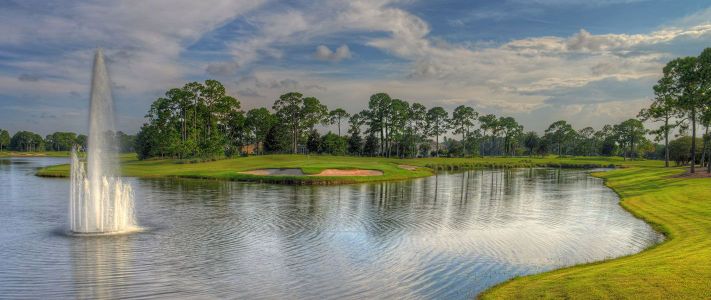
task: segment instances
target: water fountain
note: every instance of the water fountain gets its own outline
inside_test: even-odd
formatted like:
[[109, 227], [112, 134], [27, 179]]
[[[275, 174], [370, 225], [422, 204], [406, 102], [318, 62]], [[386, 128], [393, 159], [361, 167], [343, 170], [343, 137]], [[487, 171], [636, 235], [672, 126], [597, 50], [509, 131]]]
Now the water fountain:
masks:
[[123, 182], [116, 172], [118, 168], [118, 157], [113, 136], [114, 126], [113, 100], [111, 95], [110, 82], [105, 64], [102, 49], [97, 49], [95, 56], [92, 76], [90, 105], [88, 147], [86, 162], [82, 162], [79, 158], [77, 149], [73, 149], [71, 157], [71, 182], [69, 216], [70, 230], [75, 233], [86, 234], [101, 234], [127, 232], [137, 229], [134, 213], [132, 187], [128, 184]]

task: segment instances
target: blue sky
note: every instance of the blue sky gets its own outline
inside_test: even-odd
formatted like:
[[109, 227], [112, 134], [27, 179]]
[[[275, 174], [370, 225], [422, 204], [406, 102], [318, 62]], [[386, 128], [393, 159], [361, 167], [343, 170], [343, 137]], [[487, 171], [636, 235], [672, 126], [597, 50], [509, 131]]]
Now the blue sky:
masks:
[[711, 44], [711, 5], [706, 1], [583, 0], [433, 1], [247, 1], [233, 0], [211, 1], [10, 1], [0, 0], [0, 127], [11, 131], [30, 130], [45, 134], [60, 130], [86, 132], [91, 55], [96, 47], [105, 48], [117, 107], [119, 129], [133, 134], [139, 128], [150, 103], [167, 90], [193, 80], [218, 79], [241, 101], [243, 109], [271, 105], [278, 95], [295, 90], [318, 98], [331, 108], [342, 107], [353, 113], [364, 108], [370, 95], [383, 90], [395, 98], [451, 109], [462, 104], [474, 106], [480, 113], [514, 116], [529, 129], [541, 131], [552, 122], [563, 118], [578, 128], [603, 125], [633, 117], [651, 98], [651, 85], [657, 80], [665, 62], [677, 56], [696, 55]]

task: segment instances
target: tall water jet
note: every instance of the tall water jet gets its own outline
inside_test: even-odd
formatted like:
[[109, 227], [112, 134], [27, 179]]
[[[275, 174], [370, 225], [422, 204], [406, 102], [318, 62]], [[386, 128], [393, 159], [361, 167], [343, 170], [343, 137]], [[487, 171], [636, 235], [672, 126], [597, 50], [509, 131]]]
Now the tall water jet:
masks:
[[105, 64], [102, 50], [98, 49], [95, 54], [91, 86], [88, 145], [86, 164], [79, 159], [76, 148], [72, 150], [71, 167], [71, 183], [69, 216], [70, 228], [72, 232], [93, 234], [102, 233], [112, 233], [129, 231], [137, 228], [134, 215], [133, 192], [130, 185], [122, 182], [121, 178], [116, 174], [118, 163], [117, 149], [114, 137], [114, 121], [113, 100], [111, 95], [110, 82]]

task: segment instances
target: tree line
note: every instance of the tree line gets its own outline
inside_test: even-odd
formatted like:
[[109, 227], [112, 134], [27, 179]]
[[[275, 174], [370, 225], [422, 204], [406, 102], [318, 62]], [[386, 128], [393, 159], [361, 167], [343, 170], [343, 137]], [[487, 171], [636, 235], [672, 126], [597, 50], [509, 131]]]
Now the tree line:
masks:
[[[84, 149], [87, 149], [87, 136], [82, 134], [78, 134], [71, 132], [57, 132], [47, 135], [43, 139], [39, 134], [28, 131], [18, 131], [11, 136], [8, 130], [0, 129], [0, 151], [7, 150], [25, 152], [50, 151], [70, 151], [73, 146], [77, 145]], [[126, 134], [121, 131], [114, 132], [107, 132], [106, 134], [116, 141], [117, 152], [135, 152], [135, 136]]]
[[[351, 114], [341, 108], [330, 110], [319, 99], [296, 92], [289, 92], [276, 99], [270, 109], [263, 107], [243, 111], [238, 100], [226, 94], [224, 86], [216, 80], [208, 80], [203, 83], [193, 82], [170, 90], [152, 104], [146, 116], [148, 122], [143, 125], [136, 137], [135, 149], [141, 159], [156, 157], [165, 158], [206, 158], [241, 155], [248, 152], [253, 154], [276, 153], [310, 153], [360, 156], [407, 157], [497, 155], [502, 156], [555, 154], [560, 155], [618, 155], [627, 158], [656, 157], [656, 146], [646, 138], [647, 131], [640, 120], [632, 119], [596, 130], [590, 127], [575, 130], [570, 124], [563, 120], [552, 123], [541, 136], [533, 131], [528, 131], [512, 117], [479, 114], [472, 106], [460, 105], [450, 113], [440, 106], [428, 108], [421, 104], [390, 97], [387, 93], [376, 93], [369, 98], [367, 109]], [[322, 134], [317, 130], [317, 126], [334, 126], [336, 131]]]

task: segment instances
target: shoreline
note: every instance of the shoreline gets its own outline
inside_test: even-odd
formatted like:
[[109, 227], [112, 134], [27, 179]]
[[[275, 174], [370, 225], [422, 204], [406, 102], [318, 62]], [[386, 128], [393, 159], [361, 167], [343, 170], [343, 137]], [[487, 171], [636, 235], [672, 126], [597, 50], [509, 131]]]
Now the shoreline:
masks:
[[0, 151], [0, 158], [6, 158], [8, 157], [12, 158], [17, 157], [70, 157], [70, 151], [43, 151], [31, 152], [9, 151]]
[[711, 266], [708, 262], [711, 255], [711, 241], [707, 238], [711, 227], [711, 203], [706, 196], [711, 194], [708, 178], [681, 178], [676, 175], [685, 173], [685, 168], [656, 168], [634, 167], [633, 168], [591, 173], [592, 176], [603, 179], [605, 186], [613, 190], [620, 198], [619, 205], [635, 217], [642, 220], [664, 236], [664, 240], [637, 253], [596, 262], [580, 264], [531, 275], [513, 278], [491, 287], [478, 295], [477, 299], [599, 298], [664, 298], [668, 299], [691, 298], [708, 298], [711, 294], [711, 287], [707, 281], [711, 276]]

